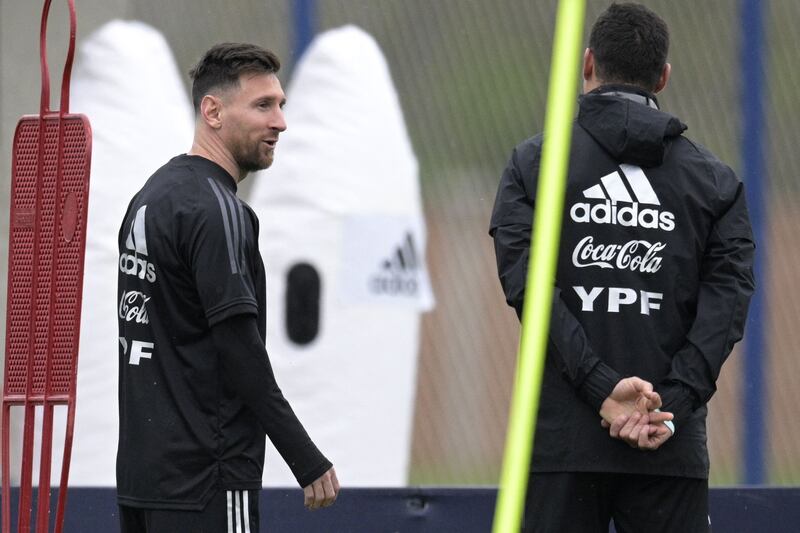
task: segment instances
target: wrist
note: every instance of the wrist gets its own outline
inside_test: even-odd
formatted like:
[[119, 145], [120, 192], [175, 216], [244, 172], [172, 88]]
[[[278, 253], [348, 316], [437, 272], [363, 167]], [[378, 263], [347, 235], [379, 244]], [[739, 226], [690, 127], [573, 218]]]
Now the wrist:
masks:
[[599, 413], [602, 419], [609, 423], [611, 423], [620, 416], [628, 414], [628, 410], [626, 407], [610, 397], [607, 397], [600, 406]]
[[579, 392], [583, 399], [600, 411], [602, 417], [602, 410], [609, 400], [613, 391], [622, 378], [613, 368], [600, 361], [594, 367], [587, 375], [580, 387]]

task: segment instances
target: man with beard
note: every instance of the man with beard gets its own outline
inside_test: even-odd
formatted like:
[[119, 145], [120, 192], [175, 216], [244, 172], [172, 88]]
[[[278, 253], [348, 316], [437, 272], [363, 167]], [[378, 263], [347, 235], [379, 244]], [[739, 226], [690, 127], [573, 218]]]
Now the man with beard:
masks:
[[258, 532], [259, 524], [258, 504], [267, 434], [304, 489], [305, 505], [312, 509], [332, 505], [339, 491], [335, 470], [310, 439], [277, 385], [266, 353], [265, 271], [258, 247], [258, 221], [254, 211], [236, 196], [237, 186], [250, 172], [270, 167], [280, 134], [286, 127], [282, 109], [286, 99], [276, 74], [281, 64], [274, 54], [255, 45], [226, 43], [212, 47], [190, 73], [197, 127], [190, 153], [175, 157], [154, 173], [131, 201], [119, 232], [119, 398], [120, 430], [117, 461], [117, 485], [122, 533], [225, 532]]

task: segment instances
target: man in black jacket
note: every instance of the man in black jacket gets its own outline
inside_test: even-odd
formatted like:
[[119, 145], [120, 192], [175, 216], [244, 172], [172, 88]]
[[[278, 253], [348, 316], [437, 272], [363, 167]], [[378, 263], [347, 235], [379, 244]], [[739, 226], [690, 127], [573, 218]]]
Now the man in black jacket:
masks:
[[[688, 128], [677, 118], [659, 110], [655, 94], [665, 87], [670, 75], [667, 26], [655, 13], [638, 4], [613, 4], [594, 24], [583, 64], [584, 89], [573, 134], [549, 340], [526, 508], [525, 531], [606, 532], [612, 518], [618, 531], [708, 532], [708, 455], [706, 445], [706, 405], [715, 390], [721, 366], [742, 334], [749, 300], [754, 288], [752, 269], [754, 247], [741, 180], [711, 153], [681, 134]], [[542, 141], [540, 134], [516, 146], [500, 183], [491, 220], [500, 280], [508, 302], [521, 318]], [[654, 411], [663, 402], [664, 413]]]

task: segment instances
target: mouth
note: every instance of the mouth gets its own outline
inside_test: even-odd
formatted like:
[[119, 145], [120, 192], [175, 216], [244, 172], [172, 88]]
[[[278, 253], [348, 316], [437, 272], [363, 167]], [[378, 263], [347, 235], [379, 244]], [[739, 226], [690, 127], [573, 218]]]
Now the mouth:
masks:
[[264, 141], [268, 146], [270, 149], [274, 149], [275, 148], [278, 141], [277, 139], [267, 139], [269, 140], [264, 140]]

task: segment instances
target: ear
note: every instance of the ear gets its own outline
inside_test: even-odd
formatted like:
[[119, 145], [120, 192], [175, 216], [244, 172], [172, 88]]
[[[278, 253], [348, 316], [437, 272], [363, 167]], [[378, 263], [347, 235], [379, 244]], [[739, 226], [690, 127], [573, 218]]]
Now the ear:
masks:
[[658, 93], [663, 90], [666, 86], [670, 77], [671, 71], [671, 63], [665, 63], [665, 64], [660, 77], [658, 83], [655, 88], [654, 93]]
[[593, 53], [591, 49], [587, 47], [584, 52], [583, 71], [583, 77], [584, 81], [590, 81], [594, 73], [594, 57]]
[[213, 129], [219, 129], [221, 126], [221, 119], [223, 103], [219, 97], [208, 94], [203, 97], [200, 106], [200, 114], [204, 122], [209, 125]]

